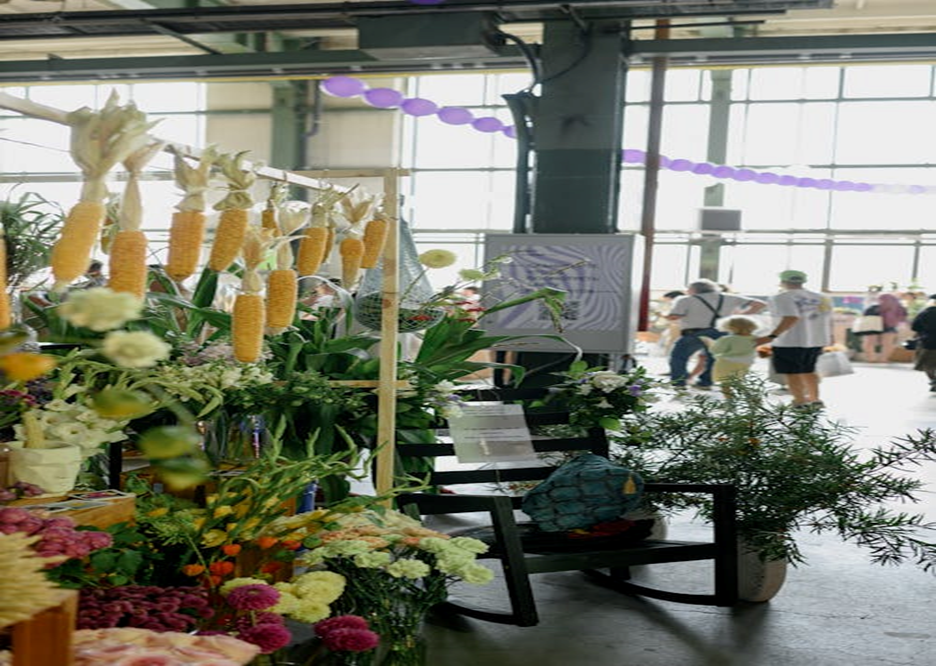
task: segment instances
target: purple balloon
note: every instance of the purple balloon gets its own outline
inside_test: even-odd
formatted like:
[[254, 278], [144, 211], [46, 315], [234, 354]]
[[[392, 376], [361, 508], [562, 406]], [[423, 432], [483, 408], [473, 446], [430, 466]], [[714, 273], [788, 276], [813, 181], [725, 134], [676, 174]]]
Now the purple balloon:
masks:
[[711, 175], [716, 178], [723, 179], [732, 178], [736, 171], [734, 167], [728, 166], [717, 166], [713, 171]]
[[756, 178], [757, 174], [756, 172], [750, 169], [743, 168], [737, 170], [732, 177], [735, 181], [742, 182], [752, 181]]
[[499, 132], [505, 127], [502, 121], [494, 117], [483, 117], [477, 119], [472, 122], [472, 127], [478, 131], [488, 133]]
[[467, 109], [460, 107], [450, 107], [446, 106], [441, 108], [437, 113], [440, 120], [446, 124], [457, 125], [470, 124], [474, 119], [473, 114]]
[[343, 97], [352, 97], [363, 94], [367, 86], [363, 81], [351, 77], [341, 76], [334, 76], [322, 81], [321, 86], [328, 93], [334, 96]]
[[438, 105], [430, 100], [421, 98], [409, 98], [402, 101], [400, 107], [403, 112], [409, 115], [418, 117], [436, 114], [439, 108]]
[[783, 175], [778, 179], [777, 184], [781, 186], [793, 186], [797, 185], [799, 179], [797, 177], [790, 175]]
[[797, 179], [796, 186], [802, 188], [810, 188], [815, 187], [817, 183], [816, 179], [808, 177], [802, 177]]
[[691, 170], [694, 173], [700, 175], [707, 175], [712, 174], [715, 169], [715, 165], [707, 162], [703, 162], [695, 165]]
[[509, 138], [516, 139], [517, 137], [516, 126], [507, 126], [502, 129], [502, 133]]
[[671, 159], [663, 155], [659, 155], [658, 162], [660, 168], [668, 168], [671, 163]]
[[875, 187], [871, 184], [866, 182], [857, 182], [855, 186], [854, 190], [858, 192], [866, 192], [870, 191]]
[[646, 159], [646, 154], [644, 150], [630, 149], [624, 149], [622, 155], [623, 161], [627, 163], [644, 163]]
[[856, 189], [856, 185], [853, 181], [849, 181], [845, 180], [836, 182], [833, 189], [836, 191], [853, 191]]
[[696, 163], [686, 159], [678, 158], [671, 161], [668, 168], [673, 171], [682, 172], [688, 171], [692, 170]]
[[379, 108], [393, 108], [398, 107], [403, 103], [403, 94], [396, 90], [388, 88], [373, 88], [366, 91], [364, 94], [365, 101], [372, 106]]
[[761, 184], [776, 184], [780, 179], [780, 175], [770, 172], [761, 172], [756, 175], [754, 179], [755, 182]]
[[815, 187], [820, 190], [830, 190], [834, 189], [835, 181], [828, 179], [819, 179], [816, 184]]
[[908, 193], [913, 194], [922, 194], [926, 192], [926, 187], [918, 185], [912, 185], [908, 187]]

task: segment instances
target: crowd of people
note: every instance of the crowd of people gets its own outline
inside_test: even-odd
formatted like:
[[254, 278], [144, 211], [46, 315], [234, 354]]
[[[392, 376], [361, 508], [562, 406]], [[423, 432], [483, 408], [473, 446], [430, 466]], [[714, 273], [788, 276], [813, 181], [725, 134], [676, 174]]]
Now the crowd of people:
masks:
[[[688, 284], [685, 292], [673, 291], [665, 293], [661, 299], [669, 306], [663, 316], [668, 323], [663, 332], [661, 345], [669, 356], [669, 380], [675, 388], [693, 387], [706, 389], [749, 371], [758, 355], [769, 356], [771, 374], [787, 387], [796, 408], [820, 409], [824, 406], [819, 394], [819, 376], [816, 369], [821, 356], [835, 344], [832, 334], [833, 301], [830, 296], [807, 287], [808, 275], [800, 270], [784, 270], [778, 276], [779, 292], [765, 299], [732, 293], [711, 280], [701, 279]], [[931, 392], [936, 392], [936, 294], [930, 296], [927, 305], [911, 318], [900, 298], [895, 293], [871, 293], [860, 318], [865, 326], [854, 333], [860, 337], [862, 360], [869, 363], [889, 362], [898, 346], [898, 333], [908, 327], [915, 335], [906, 346], [915, 349], [915, 369], [926, 373]], [[755, 316], [763, 311], [769, 315], [769, 319]]]

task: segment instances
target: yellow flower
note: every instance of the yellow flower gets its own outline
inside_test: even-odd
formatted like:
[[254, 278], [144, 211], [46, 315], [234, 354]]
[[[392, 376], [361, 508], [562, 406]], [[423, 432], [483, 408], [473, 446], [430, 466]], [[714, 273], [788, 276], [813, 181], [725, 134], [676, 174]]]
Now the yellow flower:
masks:
[[227, 534], [223, 531], [216, 529], [211, 529], [202, 538], [202, 544], [206, 547], [216, 547], [224, 543], [227, 539]]
[[214, 509], [213, 516], [216, 518], [220, 518], [232, 514], [235, 510], [229, 505], [221, 505]]
[[149, 517], [156, 518], [161, 517], [169, 513], [169, 509], [166, 507], [161, 507], [151, 511], [146, 514]]
[[193, 526], [194, 526], [196, 530], [200, 530], [204, 527], [206, 520], [203, 516], [194, 520], [193, 521]]
[[247, 520], [244, 524], [244, 529], [252, 529], [260, 524], [260, 518], [254, 517]]
[[432, 249], [422, 253], [418, 257], [420, 262], [428, 268], [432, 268], [436, 269], [450, 266], [456, 262], [457, 256], [453, 253], [447, 250], [437, 249]]

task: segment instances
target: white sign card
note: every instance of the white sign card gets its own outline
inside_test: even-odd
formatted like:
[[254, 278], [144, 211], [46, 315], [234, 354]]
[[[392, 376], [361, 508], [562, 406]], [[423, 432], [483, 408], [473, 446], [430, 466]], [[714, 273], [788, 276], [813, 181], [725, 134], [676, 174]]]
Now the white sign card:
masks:
[[492, 402], [479, 402], [461, 406], [462, 415], [448, 419], [450, 431], [458, 461], [462, 463], [479, 463], [536, 459], [536, 455], [524, 416], [522, 406]]

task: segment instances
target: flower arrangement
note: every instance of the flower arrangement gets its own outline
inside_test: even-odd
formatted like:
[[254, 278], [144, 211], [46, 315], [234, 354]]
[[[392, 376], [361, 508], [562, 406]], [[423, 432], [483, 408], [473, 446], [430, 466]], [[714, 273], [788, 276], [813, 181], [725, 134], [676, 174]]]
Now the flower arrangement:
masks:
[[0, 485], [0, 504], [10, 502], [18, 499], [36, 497], [44, 494], [44, 490], [37, 485], [20, 481], [18, 481], [7, 487]]
[[93, 530], [76, 530], [75, 521], [67, 517], [57, 517], [47, 518], [35, 512], [19, 507], [2, 507], [0, 511], [0, 534], [9, 534], [20, 533], [38, 538], [31, 546], [41, 557], [54, 558], [46, 567], [52, 568], [71, 558], [78, 559], [84, 558], [93, 551], [110, 546], [112, 542], [111, 535], [105, 532]]
[[342, 515], [326, 528], [310, 534], [302, 543], [308, 550], [299, 559], [308, 566], [319, 567], [341, 574], [346, 580], [345, 590], [333, 605], [340, 612], [364, 617], [386, 645], [390, 655], [385, 663], [403, 665], [417, 662], [420, 625], [429, 609], [446, 598], [448, 587], [458, 580], [473, 584], [487, 584], [493, 577], [492, 571], [476, 562], [476, 556], [487, 551], [487, 546], [478, 540], [460, 537], [452, 538], [424, 527], [417, 521], [395, 511], [370, 510]]
[[204, 620], [212, 617], [215, 613], [209, 602], [207, 591], [200, 587], [169, 587], [133, 585], [111, 587], [83, 588], [80, 593], [77, 629], [101, 629], [119, 627], [133, 627], [161, 631], [188, 632], [198, 628]]
[[608, 430], [615, 431], [622, 429], [621, 418], [630, 413], [645, 411], [650, 403], [656, 401], [654, 390], [660, 383], [647, 377], [643, 368], [622, 374], [611, 370], [596, 368], [588, 368], [584, 361], [577, 361], [571, 364], [568, 371], [556, 374], [565, 379], [554, 387], [547, 401], [559, 403], [570, 410], [572, 425], [591, 427], [598, 425]]

